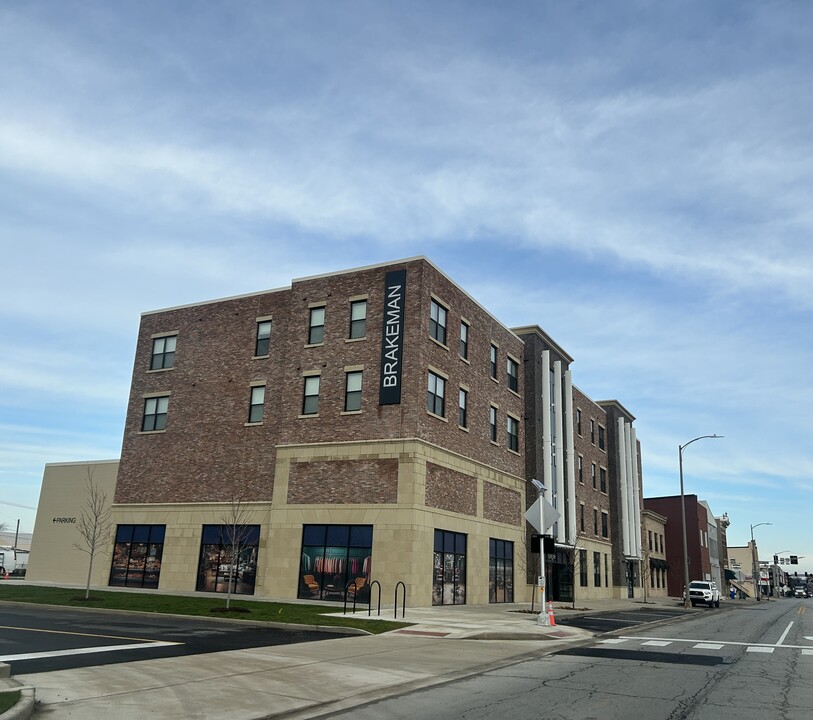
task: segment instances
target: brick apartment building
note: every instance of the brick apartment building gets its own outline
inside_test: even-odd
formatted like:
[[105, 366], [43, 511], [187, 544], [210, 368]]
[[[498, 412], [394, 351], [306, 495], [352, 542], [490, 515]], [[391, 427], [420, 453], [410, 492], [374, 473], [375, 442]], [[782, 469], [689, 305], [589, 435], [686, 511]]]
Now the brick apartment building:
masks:
[[[28, 575], [30, 579], [73, 583], [83, 562], [69, 549], [88, 474], [110, 496], [115, 538], [95, 566], [93, 583], [99, 585], [222, 592], [235, 575], [234, 592], [280, 599], [337, 600], [349, 593], [364, 599], [376, 580], [386, 599], [403, 582], [411, 605], [527, 601], [534, 569], [524, 511], [536, 496], [528, 481], [533, 476], [544, 482], [563, 516], [553, 529], [557, 546], [546, 567], [559, 596], [632, 594], [638, 583], [636, 564], [641, 555], [640, 452], [630, 414], [617, 402], [596, 403], [571, 385], [568, 355], [538, 328], [507, 329], [424, 257], [296, 280], [290, 287], [142, 314], [120, 461], [46, 465]], [[233, 526], [242, 528], [236, 557], [231, 548]]]

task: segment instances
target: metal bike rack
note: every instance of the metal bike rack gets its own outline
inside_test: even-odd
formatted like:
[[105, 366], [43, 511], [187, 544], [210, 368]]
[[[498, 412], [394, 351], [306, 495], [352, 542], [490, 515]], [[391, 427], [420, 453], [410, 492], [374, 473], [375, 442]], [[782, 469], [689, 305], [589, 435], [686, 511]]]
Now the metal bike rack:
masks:
[[406, 595], [406, 587], [404, 582], [400, 581], [395, 585], [394, 598], [394, 618], [397, 618], [398, 592], [400, 586], [403, 590], [402, 618], [405, 617]]
[[373, 587], [376, 586], [378, 587], [378, 599], [377, 612], [380, 617], [381, 611], [381, 584], [377, 581], [373, 581], [370, 585], [370, 590], [368, 600], [368, 616], [372, 615], [371, 614], [371, 603], [373, 591]]

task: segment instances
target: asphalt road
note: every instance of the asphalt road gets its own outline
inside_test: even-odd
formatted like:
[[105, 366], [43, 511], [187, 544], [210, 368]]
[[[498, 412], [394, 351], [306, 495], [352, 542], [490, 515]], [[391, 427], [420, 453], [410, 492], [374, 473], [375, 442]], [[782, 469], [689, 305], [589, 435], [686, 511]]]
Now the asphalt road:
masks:
[[565, 625], [578, 627], [599, 634], [616, 631], [659, 620], [675, 619], [695, 611], [682, 608], [670, 609], [660, 607], [658, 608], [643, 608], [631, 610], [623, 610], [570, 616], [562, 615], [556, 619], [557, 625]]
[[2, 604], [0, 608], [0, 661], [9, 664], [13, 675], [26, 674], [174, 656], [216, 652], [255, 647], [299, 643], [347, 636], [339, 633], [270, 627], [266, 624], [238, 621], [115, 612], [75, 611], [63, 608]]
[[813, 706], [813, 601], [783, 600], [746, 606], [730, 612], [699, 612], [680, 622], [637, 628], [611, 636], [598, 637], [589, 645], [570, 648], [543, 658], [526, 661], [476, 676], [374, 703], [332, 716], [349, 720], [434, 720], [441, 717], [480, 720], [503, 717], [519, 720], [547, 718], [566, 720], [625, 720], [631, 717], [649, 720], [719, 720], [725, 716], [746, 720], [809, 720]]

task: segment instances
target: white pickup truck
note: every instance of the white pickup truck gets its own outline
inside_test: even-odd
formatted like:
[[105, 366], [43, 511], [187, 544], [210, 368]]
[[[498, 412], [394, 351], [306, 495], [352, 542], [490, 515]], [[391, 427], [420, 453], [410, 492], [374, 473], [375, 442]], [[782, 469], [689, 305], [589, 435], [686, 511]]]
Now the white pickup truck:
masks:
[[715, 582], [696, 580], [689, 583], [689, 597], [692, 607], [699, 603], [705, 603], [710, 607], [720, 607], [720, 594]]

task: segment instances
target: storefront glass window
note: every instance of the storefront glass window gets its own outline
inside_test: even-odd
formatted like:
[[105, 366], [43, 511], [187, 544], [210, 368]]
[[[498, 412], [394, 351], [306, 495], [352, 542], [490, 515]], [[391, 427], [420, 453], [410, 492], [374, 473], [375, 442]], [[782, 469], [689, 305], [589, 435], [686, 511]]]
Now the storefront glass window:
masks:
[[455, 604], [465, 604], [466, 588], [466, 552], [467, 536], [461, 533], [439, 530], [434, 530], [434, 563], [432, 605]]
[[316, 600], [342, 600], [346, 598], [366, 602], [369, 597], [369, 587], [371, 574], [372, 526], [366, 525], [304, 525], [300, 567], [298, 597]]
[[166, 525], [118, 525], [117, 528], [109, 581], [109, 586], [118, 586], [152, 588], [158, 588]]
[[230, 579], [232, 584], [232, 593], [252, 595], [255, 591], [257, 559], [260, 531], [260, 525], [239, 525], [235, 528], [229, 525], [204, 525], [202, 529], [201, 551], [198, 568], [196, 591], [227, 593]]
[[489, 603], [513, 603], [513, 542], [491, 538], [490, 543], [489, 576]]

